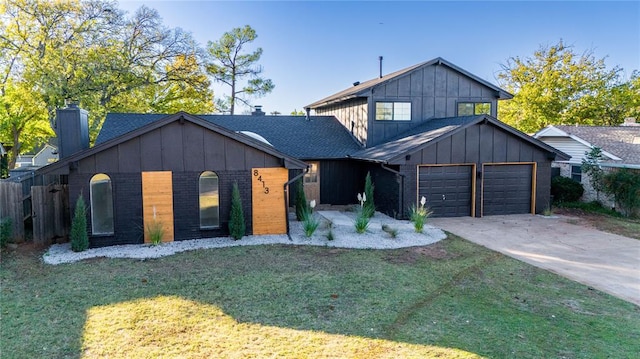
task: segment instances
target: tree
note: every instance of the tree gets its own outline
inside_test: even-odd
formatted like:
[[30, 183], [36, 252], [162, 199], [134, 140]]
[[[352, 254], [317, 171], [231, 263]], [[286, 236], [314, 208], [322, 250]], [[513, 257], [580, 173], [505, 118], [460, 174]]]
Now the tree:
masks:
[[77, 199], [73, 217], [69, 237], [70, 235], [71, 247], [74, 252], [80, 252], [89, 248], [89, 241], [87, 231], [86, 206], [82, 194]]
[[305, 112], [301, 110], [299, 111], [296, 110], [298, 109], [294, 109], [290, 114], [290, 115], [295, 116], [305, 116]]
[[[218, 82], [230, 87], [230, 95], [225, 96], [225, 101], [232, 116], [235, 112], [236, 104], [238, 102], [250, 106], [249, 97], [260, 97], [272, 91], [274, 87], [272, 80], [259, 77], [263, 70], [257, 63], [262, 55], [263, 49], [259, 48], [249, 54], [244, 52], [246, 46], [254, 41], [257, 37], [256, 31], [247, 25], [242, 28], [235, 28], [225, 34], [216, 42], [208, 42], [208, 52], [212, 60], [207, 66], [208, 73]], [[248, 78], [245, 86], [239, 85], [243, 78]], [[224, 107], [224, 103], [216, 102]]]
[[597, 147], [593, 147], [590, 151], [586, 152], [586, 157], [582, 161], [581, 169], [589, 178], [592, 186], [596, 191], [596, 197], [598, 201], [600, 192], [604, 190], [604, 184], [603, 179], [605, 174], [600, 165], [600, 163], [603, 158], [602, 152], [601, 148]]
[[[501, 86], [514, 94], [514, 98], [500, 105], [499, 119], [525, 132], [534, 132], [550, 124], [570, 124], [611, 125], [621, 123], [626, 115], [624, 108], [628, 102], [639, 101], [626, 90], [633, 87], [621, 81], [621, 69], [617, 67], [608, 70], [603, 59], [596, 59], [591, 49], [580, 55], [575, 52], [573, 48], [560, 41], [556, 44], [548, 47], [541, 47], [530, 57], [525, 58], [515, 57], [510, 58], [497, 76]], [[626, 100], [622, 98], [628, 94], [632, 97]]]
[[229, 225], [229, 230], [231, 237], [237, 240], [241, 239], [245, 234], [246, 227], [241, 198], [237, 182], [234, 182], [232, 191], [231, 206], [230, 218]]
[[[54, 126], [56, 108], [63, 107], [68, 99], [78, 101], [83, 108], [89, 110], [90, 134], [92, 140], [96, 137], [107, 111], [137, 111], [141, 112], [186, 110], [198, 113], [213, 112], [213, 94], [209, 88], [210, 83], [204, 68], [204, 54], [189, 34], [179, 29], [171, 29], [164, 27], [157, 11], [143, 6], [130, 17], [117, 8], [117, 2], [106, 0], [74, 1], [4, 0], [0, 6], [0, 93], [4, 98], [8, 86], [15, 85], [30, 90], [34, 99], [31, 105], [40, 109], [43, 102], [50, 124]], [[18, 127], [30, 128], [32, 119], [23, 116]], [[13, 137], [5, 127], [0, 132], [2, 138]], [[27, 148], [19, 142], [13, 144], [20, 152]]]

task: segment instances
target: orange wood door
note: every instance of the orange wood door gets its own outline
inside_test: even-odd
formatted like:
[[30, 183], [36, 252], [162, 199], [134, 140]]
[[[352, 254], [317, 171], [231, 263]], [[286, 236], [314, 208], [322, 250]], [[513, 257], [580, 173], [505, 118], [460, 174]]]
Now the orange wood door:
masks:
[[252, 214], [253, 234], [257, 235], [264, 234], [286, 234], [286, 213], [284, 199], [284, 185], [288, 179], [288, 170], [285, 168], [252, 168]]
[[163, 242], [170, 242], [174, 240], [173, 192], [172, 191], [172, 171], [159, 171], [155, 172], [142, 172], [143, 219], [144, 231], [144, 243], [150, 243], [148, 226], [161, 225], [163, 229]]

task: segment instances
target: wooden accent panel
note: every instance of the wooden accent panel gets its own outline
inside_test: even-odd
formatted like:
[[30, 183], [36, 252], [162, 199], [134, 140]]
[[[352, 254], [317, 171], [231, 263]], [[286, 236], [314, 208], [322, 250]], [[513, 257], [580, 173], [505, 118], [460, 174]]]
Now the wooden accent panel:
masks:
[[153, 222], [154, 214], [156, 219], [162, 223], [164, 230], [163, 242], [169, 242], [174, 240], [173, 192], [172, 188], [172, 172], [168, 171], [157, 171], [155, 172], [142, 172], [142, 191], [143, 207], [144, 243], [150, 242], [147, 231], [147, 226]]
[[288, 179], [288, 170], [285, 168], [252, 168], [251, 172], [252, 182], [252, 208], [253, 234], [257, 235], [266, 234], [286, 234], [286, 216], [284, 200], [284, 185]]

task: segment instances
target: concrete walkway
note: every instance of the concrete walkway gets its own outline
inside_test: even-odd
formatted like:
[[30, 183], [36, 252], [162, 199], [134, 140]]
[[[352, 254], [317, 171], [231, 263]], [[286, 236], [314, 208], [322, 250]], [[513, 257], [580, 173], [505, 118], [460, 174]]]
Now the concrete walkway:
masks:
[[508, 216], [489, 216], [481, 218], [462, 217], [458, 218], [434, 218], [429, 220], [429, 224], [447, 231], [488, 248], [600, 290], [640, 306], [640, 240], [633, 239], [603, 232], [577, 224], [577, 220], [562, 216], [554, 217], [547, 217], [528, 215], [510, 215]]

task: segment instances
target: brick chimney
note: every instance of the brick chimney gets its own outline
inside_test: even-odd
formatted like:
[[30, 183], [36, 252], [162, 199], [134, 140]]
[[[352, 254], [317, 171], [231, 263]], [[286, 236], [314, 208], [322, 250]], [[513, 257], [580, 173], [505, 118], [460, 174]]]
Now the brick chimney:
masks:
[[89, 148], [88, 117], [88, 112], [78, 107], [77, 103], [69, 103], [66, 109], [56, 109], [56, 120], [55, 129], [58, 139], [58, 150], [60, 159], [71, 156], [76, 153]]

